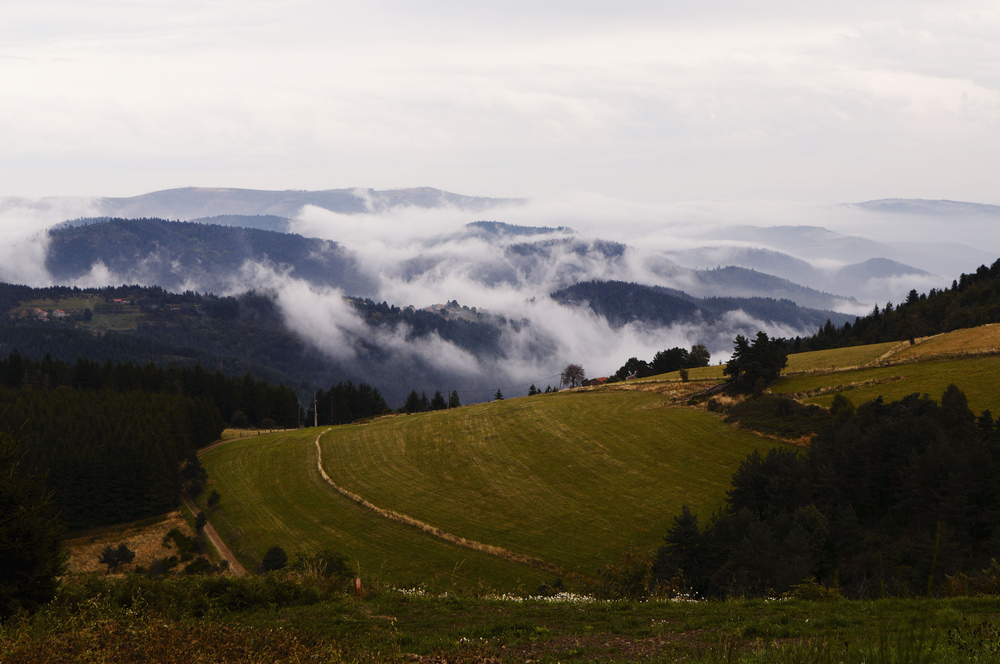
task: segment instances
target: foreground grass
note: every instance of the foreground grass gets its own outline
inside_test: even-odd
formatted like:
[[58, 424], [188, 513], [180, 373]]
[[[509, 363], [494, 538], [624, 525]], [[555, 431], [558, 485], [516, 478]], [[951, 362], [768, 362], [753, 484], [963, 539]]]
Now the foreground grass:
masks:
[[0, 625], [0, 661], [22, 663], [60, 661], [91, 662], [153, 661], [158, 662], [303, 661], [356, 662], [544, 662], [639, 661], [662, 662], [995, 662], [1000, 614], [1000, 602], [997, 598], [812, 602], [751, 600], [719, 602], [555, 602], [534, 597], [520, 600], [457, 595], [433, 598], [384, 589], [355, 596], [334, 580], [290, 574], [236, 580], [215, 577], [151, 580], [132, 577], [113, 581], [94, 576], [64, 587], [58, 600], [35, 616]]

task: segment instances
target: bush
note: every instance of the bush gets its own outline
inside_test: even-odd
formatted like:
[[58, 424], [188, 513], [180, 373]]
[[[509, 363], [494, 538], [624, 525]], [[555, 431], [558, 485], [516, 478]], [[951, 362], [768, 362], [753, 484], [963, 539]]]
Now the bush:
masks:
[[287, 564], [287, 553], [279, 546], [275, 545], [268, 549], [263, 558], [261, 564], [262, 571], [273, 571], [283, 569]]
[[646, 597], [650, 594], [653, 583], [653, 555], [637, 550], [634, 546], [630, 546], [622, 555], [621, 560], [618, 564], [610, 563], [601, 566], [598, 572], [598, 582], [587, 590], [599, 599], [640, 599]]
[[740, 427], [761, 433], [789, 438], [797, 438], [817, 433], [821, 431], [835, 419], [827, 409], [814, 405], [804, 405], [788, 397], [769, 395], [763, 395], [731, 406], [728, 410], [727, 421], [738, 423]]
[[291, 567], [296, 570], [311, 572], [326, 577], [336, 576], [350, 579], [353, 575], [348, 565], [347, 557], [328, 549], [324, 549], [314, 555], [297, 554], [297, 559]]
[[135, 557], [135, 552], [128, 548], [128, 546], [123, 542], [116, 547], [110, 544], [106, 546], [98, 556], [98, 562], [107, 565], [109, 574], [114, 571], [116, 571], [124, 565], [131, 562]]
[[183, 569], [183, 573], [188, 575], [197, 574], [212, 574], [217, 571], [216, 567], [209, 561], [205, 558], [200, 556], [196, 558]]

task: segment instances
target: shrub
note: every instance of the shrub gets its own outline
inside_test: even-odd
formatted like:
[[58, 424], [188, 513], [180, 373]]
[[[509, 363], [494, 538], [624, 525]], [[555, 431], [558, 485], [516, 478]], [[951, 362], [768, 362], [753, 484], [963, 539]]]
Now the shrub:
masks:
[[192, 575], [193, 574], [211, 574], [217, 571], [215, 566], [205, 558], [200, 555], [187, 565], [183, 570], [184, 574]]
[[287, 553], [279, 546], [275, 545], [268, 549], [263, 558], [261, 564], [262, 570], [266, 572], [278, 570], [284, 568], [287, 564]]
[[108, 573], [116, 571], [125, 564], [130, 563], [135, 557], [135, 552], [128, 548], [129, 547], [123, 542], [116, 547], [110, 544], [106, 546], [98, 556], [98, 562], [107, 565]]
[[598, 582], [587, 590], [600, 599], [638, 599], [646, 597], [650, 594], [653, 581], [653, 556], [647, 552], [638, 551], [634, 546], [630, 546], [622, 555], [619, 564], [608, 563], [600, 567], [598, 571]]
[[313, 555], [297, 554], [297, 558], [292, 568], [296, 570], [311, 572], [326, 577], [334, 576], [348, 578], [353, 576], [348, 564], [347, 558], [341, 554], [328, 549], [324, 549]]

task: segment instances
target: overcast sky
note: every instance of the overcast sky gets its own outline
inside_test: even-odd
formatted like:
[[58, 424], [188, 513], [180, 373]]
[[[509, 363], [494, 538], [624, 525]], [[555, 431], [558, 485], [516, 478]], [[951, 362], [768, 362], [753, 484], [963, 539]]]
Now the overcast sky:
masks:
[[220, 186], [277, 189], [432, 186], [473, 195], [542, 197], [577, 191], [644, 202], [769, 200], [836, 203], [887, 197], [938, 198], [1000, 204], [1000, 2], [924, 2], [885, 0], [819, 2], [527, 1], [480, 3], [454, 0], [345, 2], [202, 0], [12, 0], [0, 4], [0, 195], [131, 195], [178, 186]]

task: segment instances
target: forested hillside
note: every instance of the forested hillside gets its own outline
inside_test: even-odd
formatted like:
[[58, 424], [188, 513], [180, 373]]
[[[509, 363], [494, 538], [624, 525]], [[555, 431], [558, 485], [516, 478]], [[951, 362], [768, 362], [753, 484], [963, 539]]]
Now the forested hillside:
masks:
[[1000, 321], [1000, 259], [988, 267], [983, 265], [975, 273], [965, 274], [953, 281], [951, 288], [932, 289], [925, 295], [911, 289], [905, 301], [897, 305], [890, 302], [881, 308], [877, 304], [870, 314], [839, 326], [833, 320], [822, 326], [813, 337], [793, 339], [791, 349], [795, 352], [868, 344], [926, 336]]
[[760, 320], [794, 326], [808, 327], [829, 320], [847, 321], [849, 317], [843, 314], [800, 307], [790, 300], [756, 297], [719, 297], [697, 298], [673, 289], [616, 281], [587, 281], [552, 293], [552, 298], [566, 305], [589, 306], [594, 312], [603, 316], [614, 326], [621, 326], [631, 322], [639, 322], [666, 325], [674, 323], [694, 321], [712, 323], [728, 312], [740, 310]]
[[68, 283], [87, 275], [97, 263], [128, 281], [157, 285], [167, 289], [180, 290], [190, 283], [196, 283], [201, 290], [228, 292], [239, 285], [233, 282], [247, 262], [288, 270], [291, 276], [319, 284], [343, 288], [347, 293], [362, 296], [373, 292], [373, 286], [358, 268], [354, 256], [334, 242], [291, 234], [251, 228], [150, 219], [99, 218], [89, 223], [58, 228], [51, 231], [46, 267], [55, 279]]
[[[100, 362], [196, 366], [238, 377], [248, 374], [261, 381], [292, 386], [302, 401], [311, 403], [313, 392], [320, 386], [348, 380], [378, 385], [397, 406], [413, 388], [425, 389], [431, 374], [400, 364], [375, 344], [367, 343], [360, 348], [361, 361], [348, 367], [302, 341], [289, 329], [273, 295], [261, 292], [249, 292], [231, 298], [187, 292], [175, 294], [158, 287], [125, 286], [94, 289], [55, 287], [38, 289], [0, 283], [0, 354], [17, 350], [24, 357], [40, 359], [47, 355], [70, 363], [82, 356]], [[454, 303], [452, 313], [399, 307], [351, 297], [348, 301], [361, 320], [373, 329], [402, 334], [407, 342], [434, 334], [479, 357], [496, 358], [504, 352], [500, 345], [502, 326], [518, 324], [498, 316], [473, 312]]]
[[290, 388], [268, 385], [248, 376], [232, 380], [220, 373], [210, 374], [200, 367], [184, 369], [175, 366], [163, 369], [148, 365], [98, 363], [81, 358], [74, 365], [50, 359], [35, 362], [15, 352], [0, 361], [0, 428], [19, 440], [25, 468], [40, 473], [53, 496], [64, 523], [75, 529], [128, 521], [161, 513], [177, 506], [183, 480], [188, 480], [196, 491], [201, 479], [194, 451], [219, 438], [224, 422], [240, 420], [243, 424], [297, 427], [300, 413], [296, 396]]
[[810, 579], [859, 597], [899, 596], [919, 593], [948, 576], [979, 573], [1000, 555], [1000, 489], [994, 481], [1000, 471], [1000, 430], [988, 410], [977, 417], [970, 409], [963, 393], [952, 384], [938, 402], [915, 393], [897, 402], [872, 401], [855, 408], [839, 394], [831, 411], [835, 421], [826, 425], [804, 452], [781, 448], [748, 457], [733, 477], [725, 507], [705, 522], [685, 507], [675, 520], [659, 553], [656, 573], [662, 581], [681, 577], [698, 593], [713, 596], [775, 595]]

